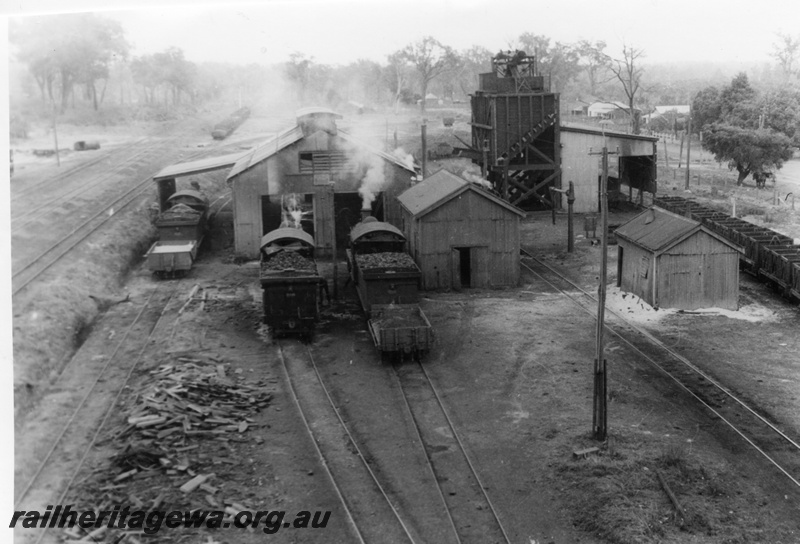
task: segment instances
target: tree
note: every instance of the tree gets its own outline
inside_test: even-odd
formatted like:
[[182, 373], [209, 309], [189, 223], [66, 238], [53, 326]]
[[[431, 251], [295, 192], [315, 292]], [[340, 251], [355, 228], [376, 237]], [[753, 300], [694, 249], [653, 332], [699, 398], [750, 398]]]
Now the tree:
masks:
[[746, 73], [742, 72], [735, 76], [729, 85], [723, 88], [720, 94], [720, 110], [721, 119], [736, 126], [751, 128], [757, 128], [759, 124], [759, 109], [756, 100], [757, 95], [756, 91], [750, 84]]
[[487, 73], [491, 71], [491, 65], [492, 53], [484, 47], [476, 45], [464, 51], [457, 55], [457, 66], [454, 72], [453, 79], [454, 85], [458, 86], [462, 94], [466, 96], [474, 92], [477, 88], [479, 74], [483, 73]]
[[791, 158], [793, 154], [792, 140], [785, 135], [768, 128], [753, 130], [720, 122], [710, 126], [704, 136], [703, 147], [713, 153], [718, 161], [728, 160], [729, 169], [736, 169], [738, 173], [737, 185], [741, 185], [746, 177], [751, 174], [756, 174], [760, 175], [782, 167], [783, 163]]
[[550, 38], [526, 32], [519, 37], [516, 44], [510, 44], [536, 57], [538, 68], [540, 73], [549, 77], [552, 91], [562, 93], [579, 72], [579, 56], [578, 51], [574, 46], [557, 42], [551, 46]]
[[641, 81], [643, 74], [643, 70], [638, 61], [645, 55], [644, 50], [623, 44], [623, 55], [622, 59], [611, 59], [610, 69], [622, 85], [625, 96], [626, 96], [628, 109], [631, 121], [631, 129], [633, 134], [639, 134], [640, 130], [640, 118], [635, 106], [637, 94], [641, 89]]
[[300, 98], [300, 102], [303, 103], [309, 87], [311, 66], [313, 62], [313, 57], [306, 57], [302, 52], [293, 52], [290, 56], [289, 60], [285, 65], [285, 71], [288, 78], [296, 85]]
[[401, 98], [407, 90], [408, 84], [410, 77], [410, 70], [408, 64], [408, 60], [403, 50], [400, 50], [388, 56], [388, 65], [386, 69], [386, 78], [389, 88], [394, 95], [393, 103], [396, 114]]
[[13, 27], [10, 37], [19, 49], [18, 53], [20, 60], [27, 63], [45, 97], [45, 89], [49, 98], [54, 101], [53, 84], [60, 83], [61, 111], [65, 110], [76, 83], [82, 83], [86, 86], [95, 110], [99, 107], [96, 85], [96, 80], [109, 78], [109, 66], [113, 60], [127, 57], [129, 47], [124, 37], [123, 29], [118, 22], [89, 13], [32, 17]]
[[693, 129], [697, 132], [701, 132], [713, 123], [718, 122], [721, 118], [720, 90], [713, 86], [709, 86], [697, 93], [691, 105], [691, 112], [693, 125]]
[[433, 37], [427, 36], [416, 43], [410, 44], [402, 50], [402, 57], [415, 68], [419, 79], [421, 99], [421, 109], [423, 116], [425, 112], [425, 98], [428, 93], [428, 87], [431, 81], [451, 69], [456, 65], [455, 53], [451, 48], [442, 44]]
[[581, 40], [578, 44], [576, 50], [579, 60], [579, 64], [584, 70], [587, 76], [591, 95], [596, 95], [598, 86], [601, 79], [605, 80], [604, 74], [609, 68], [609, 58], [604, 52], [607, 44], [603, 41], [590, 42], [589, 40]]
[[773, 44], [773, 51], [771, 56], [777, 60], [785, 77], [789, 77], [793, 75], [797, 72], [796, 64], [800, 53], [800, 34], [796, 37], [783, 33], [777, 33], [778, 38], [777, 42]]

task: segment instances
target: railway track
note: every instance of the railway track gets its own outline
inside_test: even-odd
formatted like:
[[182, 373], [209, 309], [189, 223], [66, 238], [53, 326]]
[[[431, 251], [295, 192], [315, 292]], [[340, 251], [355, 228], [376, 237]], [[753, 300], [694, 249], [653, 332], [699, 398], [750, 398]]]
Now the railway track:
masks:
[[[63, 504], [85, 462], [114, 411], [134, 372], [139, 366], [147, 349], [164, 328], [161, 324], [169, 310], [171, 303], [183, 282], [158, 283], [123, 332], [118, 342], [101, 358], [84, 356], [85, 343], [75, 354], [67, 365], [80, 365], [95, 372], [95, 380], [90, 384], [80, 381], [80, 377], [69, 380], [65, 371], [51, 388], [54, 393], [48, 406], [50, 418], [59, 418], [61, 431], [52, 441], [43, 443], [37, 451], [47, 451], [38, 459], [25, 460], [30, 469], [16, 478], [24, 480], [14, 487], [19, 490], [14, 499], [15, 510], [43, 510], [46, 504]], [[36, 544], [43, 540], [48, 531], [37, 531]], [[31, 436], [39, 436], [35, 427], [29, 430]], [[52, 411], [52, 405], [58, 408]]]
[[418, 362], [413, 365], [394, 365], [394, 374], [404, 399], [406, 409], [425, 454], [431, 474], [438, 487], [440, 496], [444, 505], [454, 541], [458, 543], [511, 543], [508, 535], [489, 497], [474, 465], [445, 408], [440, 395], [422, 364]]
[[[115, 194], [98, 210], [92, 209], [93, 214], [88, 219], [79, 223], [26, 262], [12, 264], [12, 295], [16, 295], [69, 253], [73, 249], [110, 221], [120, 212], [135, 202], [151, 187], [152, 176], [140, 180], [121, 194]], [[20, 215], [17, 219], [20, 223], [19, 231], [29, 223], [41, 218], [40, 212], [44, 209], [49, 212], [65, 202], [56, 198], [33, 210], [33, 216]], [[153, 152], [157, 147], [150, 146], [122, 162], [121, 169], [134, 167], [146, 155]], [[206, 151], [193, 154], [184, 160], [188, 161], [193, 160], [206, 154]], [[108, 177], [101, 175], [93, 179], [90, 183], [102, 183]], [[85, 188], [81, 186], [69, 193], [73, 198]], [[12, 232], [18, 228], [12, 219]], [[163, 142], [158, 142], [158, 149], [163, 149]]]
[[[356, 541], [362, 543], [391, 542], [395, 543], [408, 542], [412, 544], [424, 541], [403, 519], [372, 469], [343, 419], [323, 381], [310, 350], [299, 343], [280, 342], [278, 346], [278, 353], [282, 364], [289, 390], [323, 466], [346, 513]], [[354, 455], [359, 459], [353, 462]]]
[[[737, 394], [727, 388], [697, 366], [643, 329], [626, 321], [622, 317], [606, 308], [606, 331], [667, 377], [709, 411], [713, 417], [723, 423], [792, 483], [800, 489], [800, 441], [783, 430], [755, 407], [751, 406]], [[540, 278], [552, 288], [568, 298], [589, 315], [596, 316], [596, 298], [572, 282], [558, 271], [523, 250], [522, 266]]]
[[[92, 168], [97, 163], [93, 162], [83, 165], [66, 176], [55, 177], [56, 183], [47, 184], [51, 186], [32, 191], [32, 195], [18, 195], [16, 199], [12, 198], [11, 215], [12, 235], [26, 230], [32, 225], [51, 216], [63, 207], [65, 203], [74, 203], [80, 199], [93, 198], [98, 191], [113, 189], [106, 186], [108, 182], [118, 176], [124, 178], [126, 171], [133, 169], [139, 164], [157, 160], [177, 139], [164, 142], [149, 142], [142, 148], [140, 140], [126, 147], [125, 151], [135, 148], [132, 154], [128, 154], [108, 165], [104, 165], [102, 171]], [[21, 206], [18, 201], [31, 196], [36, 199], [34, 206]], [[83, 174], [79, 179], [72, 179], [78, 173]]]

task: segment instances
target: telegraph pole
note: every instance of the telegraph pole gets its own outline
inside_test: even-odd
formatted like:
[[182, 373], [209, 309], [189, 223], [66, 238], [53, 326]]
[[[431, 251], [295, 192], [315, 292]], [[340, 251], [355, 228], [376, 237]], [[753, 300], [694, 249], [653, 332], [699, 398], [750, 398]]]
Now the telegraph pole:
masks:
[[691, 105], [690, 108], [690, 113], [688, 118], [687, 135], [687, 149], [686, 164], [685, 185], [685, 189], [688, 190], [690, 185], [690, 161], [691, 139], [692, 122], [691, 111]]
[[608, 216], [608, 150], [605, 145], [600, 153], [593, 153], [590, 148], [590, 155], [602, 154], [602, 169], [600, 193], [601, 217], [601, 234], [602, 232], [600, 283], [598, 290], [598, 302], [596, 340], [596, 351], [594, 363], [593, 432], [595, 439], [605, 441], [607, 434], [607, 386], [606, 361], [604, 357], [604, 320], [607, 280]]

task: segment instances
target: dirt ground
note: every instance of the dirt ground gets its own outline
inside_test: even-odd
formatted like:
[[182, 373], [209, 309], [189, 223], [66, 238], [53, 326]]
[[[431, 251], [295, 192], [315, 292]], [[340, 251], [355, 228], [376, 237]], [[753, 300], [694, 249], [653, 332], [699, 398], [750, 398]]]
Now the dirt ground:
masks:
[[[609, 340], [609, 441], [598, 454], [576, 460], [573, 451], [598, 445], [590, 436], [595, 321], [527, 271], [518, 288], [425, 294], [421, 305], [438, 335], [435, 348], [424, 360], [515, 544], [633, 542], [800, 543], [800, 493], [703, 409], [623, 345]], [[353, 542], [342, 508], [317, 458], [287, 389], [274, 343], [261, 324], [257, 263], [232, 263], [230, 224], [223, 219], [196, 267], [182, 283], [160, 282], [140, 267], [133, 269], [123, 287], [137, 306], [155, 286], [179, 288], [160, 330], [142, 353], [141, 361], [86, 461], [67, 500], [83, 508], [112, 504], [148, 504], [160, 497], [164, 505], [182, 509], [237, 505], [256, 510], [331, 510], [331, 521], [325, 529], [282, 530], [268, 537], [273, 542]], [[800, 336], [800, 309], [743, 274], [738, 313], [711, 310], [695, 314], [652, 309], [611, 287], [607, 306], [642, 327], [754, 404], [795, 438], [800, 436]], [[323, 378], [332, 386], [335, 398], [370, 452], [395, 452], [373, 460], [388, 475], [410, 445], [384, 435], [380, 416], [403, 418], [402, 408], [387, 401], [391, 375], [371, 344], [352, 287], [341, 286], [341, 300], [326, 309], [312, 349], [320, 355]], [[201, 367], [210, 364], [236, 383], [255, 387], [270, 398], [266, 406], [249, 414], [249, 428], [224, 440], [207, 437], [153, 439], [137, 433], [122, 433], [126, 418], [137, 411], [159, 365], [188, 363]], [[562, 269], [586, 290], [596, 289], [600, 259], [599, 246], [583, 236], [579, 216], [575, 253], [566, 253], [566, 217], [560, 213], [554, 226], [549, 214], [533, 214], [522, 223], [523, 247]], [[81, 381], [91, 381], [95, 368], [68, 365], [37, 407], [25, 416], [16, 438], [17, 488], [23, 483], [61, 425], [49, 400]], [[122, 304], [110, 308], [93, 326], [84, 359], [107, 357], [118, 324], [136, 308]], [[265, 535], [254, 531], [172, 531], [158, 533], [158, 542], [262, 542]], [[127, 480], [115, 481], [125, 469], [119, 460], [132, 450], [158, 452], [170, 465], [150, 467]], [[748, 190], [712, 182], [715, 165], [710, 165], [709, 182], [694, 188], [693, 196], [728, 202], [727, 189], [747, 203]], [[689, 515], [682, 528], [655, 472], [666, 477]], [[177, 489], [194, 474], [212, 474], [211, 489], [184, 495]], [[779, 209], [769, 227], [797, 233], [796, 215]], [[77, 445], [86, 444], [102, 413], [84, 421]], [[75, 451], [58, 460], [65, 473], [75, 466], [82, 452]], [[59, 492], [55, 481], [37, 497], [46, 504]], [[609, 285], [615, 282], [616, 247], [610, 246]], [[633, 212], [614, 213], [610, 222], [620, 224]], [[110, 378], [108, 400], [124, 375]], [[17, 530], [19, 542], [38, 535]], [[753, 209], [764, 196], [754, 192]], [[414, 503], [414, 494], [401, 499]]]

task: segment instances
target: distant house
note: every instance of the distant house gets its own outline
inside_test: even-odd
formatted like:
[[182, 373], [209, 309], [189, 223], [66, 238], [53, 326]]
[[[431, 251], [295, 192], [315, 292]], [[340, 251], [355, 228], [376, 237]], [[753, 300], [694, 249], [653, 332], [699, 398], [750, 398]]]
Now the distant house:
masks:
[[674, 308], [689, 310], [714, 307], [734, 310], [738, 310], [739, 280], [739, 256], [740, 248], [696, 221], [656, 207], [651, 207], [615, 230], [618, 246], [618, 285], [623, 290], [637, 295], [653, 307]]
[[590, 104], [587, 109], [587, 116], [597, 118], [608, 119], [625, 118], [629, 116], [630, 108], [625, 104], [618, 101], [610, 102], [602, 101]]
[[437, 107], [443, 105], [443, 101], [433, 93], [428, 93], [425, 97], [425, 107]]
[[690, 114], [691, 105], [666, 105], [664, 106], [656, 106], [652, 112], [644, 116], [643, 117], [644, 122], [649, 122], [657, 118], [665, 116], [673, 116], [673, 118], [678, 117], [686, 116]]
[[566, 110], [569, 115], [574, 116], [582, 116], [587, 114], [587, 105], [583, 103], [579, 102], [574, 102], [566, 105]]
[[691, 109], [690, 105], [668, 105], [664, 106], [656, 106], [653, 113], [657, 113], [659, 115], [663, 115], [669, 113], [675, 113], [679, 115], [688, 115]]

